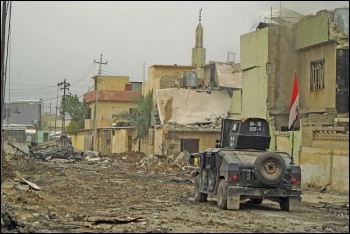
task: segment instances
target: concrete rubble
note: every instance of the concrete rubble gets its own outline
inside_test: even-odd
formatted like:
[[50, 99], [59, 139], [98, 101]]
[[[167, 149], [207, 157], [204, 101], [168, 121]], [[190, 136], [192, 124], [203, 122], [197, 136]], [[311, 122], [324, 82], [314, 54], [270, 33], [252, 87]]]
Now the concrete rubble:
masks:
[[[218, 211], [214, 198], [209, 197], [206, 204], [195, 204], [193, 198], [193, 178], [191, 173], [195, 168], [187, 163], [188, 151], [167, 158], [161, 155], [148, 155], [138, 152], [127, 152], [118, 154], [102, 155], [97, 152], [86, 152], [81, 160], [53, 159], [48, 161], [44, 161], [27, 158], [23, 155], [7, 154], [4, 158], [4, 165], [2, 191], [2, 201], [1, 232], [44, 232], [48, 233], [57, 232], [91, 232], [95, 233], [118, 232], [213, 232], [213, 224], [216, 232], [223, 232], [234, 229], [238, 232], [253, 232], [261, 229], [270, 232], [325, 232], [348, 232], [348, 226], [348, 197], [329, 193], [319, 193], [317, 189], [306, 188], [305, 192], [303, 210], [313, 219], [312, 224], [304, 224], [305, 220], [300, 220], [300, 214], [281, 213], [279, 207], [271, 208], [272, 204], [268, 204], [259, 209], [242, 201], [242, 210], [233, 216], [231, 212]], [[281, 220], [277, 216], [293, 220], [301, 225], [281, 225]], [[252, 220], [250, 224], [246, 224], [247, 220]], [[326, 206], [321, 202], [328, 202]], [[41, 190], [35, 189], [37, 185]], [[234, 216], [235, 222], [231, 223]]]

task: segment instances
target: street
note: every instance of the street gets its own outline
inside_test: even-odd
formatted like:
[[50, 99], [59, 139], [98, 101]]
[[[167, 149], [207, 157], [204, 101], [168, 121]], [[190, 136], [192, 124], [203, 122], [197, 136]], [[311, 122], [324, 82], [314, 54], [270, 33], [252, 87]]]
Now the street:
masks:
[[[302, 208], [300, 212], [288, 212], [280, 210], [279, 204], [265, 200], [261, 205], [250, 204], [246, 201], [241, 201], [240, 210], [221, 210], [217, 206], [215, 197], [209, 197], [208, 202], [196, 203], [193, 198], [193, 186], [190, 167], [183, 161], [166, 158], [151, 157], [137, 152], [131, 152], [106, 156], [95, 160], [71, 160], [61, 159], [46, 161], [41, 161], [30, 159], [19, 153], [15, 154], [13, 150], [7, 149], [8, 153], [4, 159], [2, 191], [2, 222], [1, 232], [35, 232], [39, 233], [86, 232], [96, 233], [135, 232], [151, 233], [160, 232], [178, 233], [193, 232], [197, 233], [204, 232], [218, 233], [227, 232], [256, 232], [277, 233], [281, 232], [294, 233], [298, 232], [319, 233], [349, 233], [349, 196], [328, 192], [321, 193], [318, 188], [303, 188], [302, 203]], [[35, 184], [40, 189], [35, 189], [20, 178]]]

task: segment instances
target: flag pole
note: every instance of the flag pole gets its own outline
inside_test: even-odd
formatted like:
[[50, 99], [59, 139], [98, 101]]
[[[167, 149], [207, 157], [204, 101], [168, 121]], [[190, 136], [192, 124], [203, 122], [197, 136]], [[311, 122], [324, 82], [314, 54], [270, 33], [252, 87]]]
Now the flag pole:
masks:
[[293, 122], [292, 129], [292, 142], [291, 157], [291, 163], [289, 164], [294, 164], [293, 150], [294, 148], [294, 124]]
[[290, 106], [289, 123], [288, 125], [289, 129], [292, 128], [292, 143], [291, 156], [291, 160], [290, 164], [294, 164], [294, 155], [293, 157], [294, 151], [294, 124], [298, 118], [299, 100], [298, 81], [297, 83], [296, 69], [294, 75], [294, 80], [293, 85], [291, 102]]

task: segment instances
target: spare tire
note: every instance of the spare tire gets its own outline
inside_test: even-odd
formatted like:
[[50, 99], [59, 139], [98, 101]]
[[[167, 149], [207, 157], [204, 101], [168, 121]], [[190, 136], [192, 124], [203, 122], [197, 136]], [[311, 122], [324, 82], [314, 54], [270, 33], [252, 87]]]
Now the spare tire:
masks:
[[285, 161], [282, 156], [276, 153], [272, 152], [268, 152], [259, 156], [256, 160], [254, 166], [254, 171], [255, 175], [260, 182], [267, 185], [271, 185], [275, 184], [279, 182], [284, 178], [286, 171], [286, 165]]

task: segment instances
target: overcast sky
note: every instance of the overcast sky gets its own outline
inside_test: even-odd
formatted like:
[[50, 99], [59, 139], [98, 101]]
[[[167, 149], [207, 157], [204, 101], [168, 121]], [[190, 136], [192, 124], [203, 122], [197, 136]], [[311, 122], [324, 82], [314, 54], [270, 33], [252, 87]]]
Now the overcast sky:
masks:
[[[202, 7], [202, 25], [204, 29], [204, 48], [206, 48], [206, 62], [211, 61], [227, 62], [228, 51], [236, 54], [235, 62], [240, 62], [240, 36], [252, 31], [252, 25], [265, 20], [258, 17], [261, 12], [269, 11], [273, 7], [285, 7], [305, 15], [313, 14], [322, 9], [332, 10], [350, 5], [348, 1], [247, 1], [243, 2], [237, 1], [178, 1], [161, 2], [87, 1], [38, 2], [26, 1], [13, 1], [12, 5], [8, 72], [6, 86], [6, 97], [5, 102], [15, 102], [19, 100], [38, 100], [42, 97], [47, 113], [51, 102], [53, 114], [56, 105], [57, 91], [57, 84], [66, 80], [70, 85], [70, 92], [81, 97], [93, 86], [91, 77], [98, 73], [99, 65], [93, 61], [99, 61], [101, 53], [103, 62], [108, 64], [102, 66], [102, 75], [122, 75], [129, 76], [131, 81], [141, 82], [147, 75], [147, 68], [155, 64], [170, 65], [191, 65], [192, 49], [195, 43], [195, 30], [199, 21], [199, 11]], [[63, 90], [58, 90], [59, 99], [63, 94]]]

